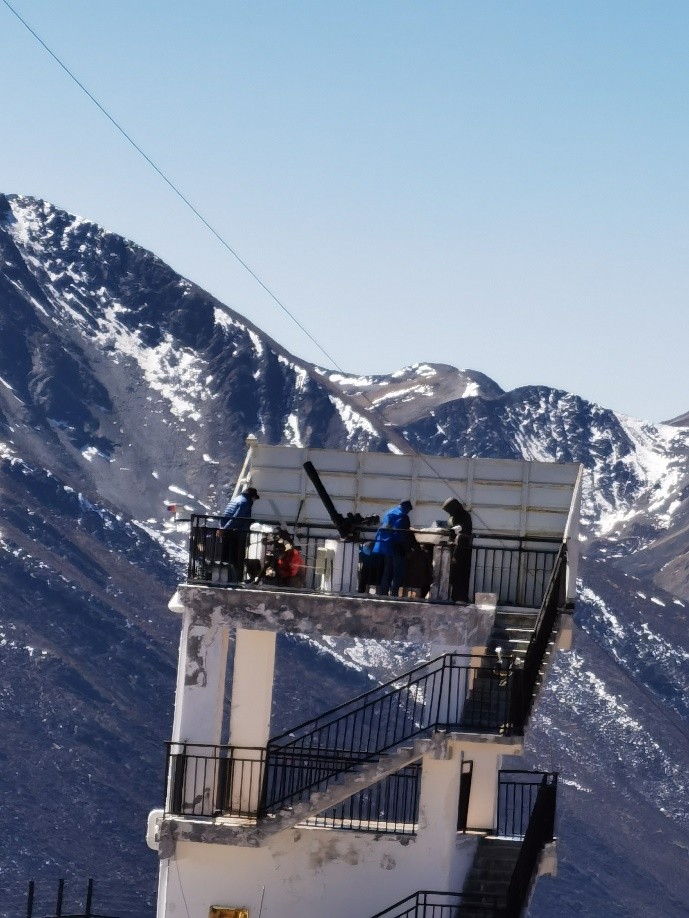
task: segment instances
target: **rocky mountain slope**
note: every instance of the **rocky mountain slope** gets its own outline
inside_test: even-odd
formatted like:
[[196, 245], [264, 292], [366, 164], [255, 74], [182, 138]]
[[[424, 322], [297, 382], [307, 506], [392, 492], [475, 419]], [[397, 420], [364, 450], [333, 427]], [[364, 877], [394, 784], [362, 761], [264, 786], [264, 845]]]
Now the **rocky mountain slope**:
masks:
[[[257, 327], [183, 278], [150, 253], [94, 225], [34, 199], [0, 195], [0, 627], [3, 820], [7, 844], [0, 858], [0, 915], [20, 915], [28, 879], [95, 876], [100, 910], [127, 918], [151, 918], [155, 887], [155, 860], [142, 842], [147, 810], [161, 801], [164, 749], [170, 726], [178, 624], [165, 607], [183, 565], [182, 534], [166, 519], [165, 504], [173, 502], [188, 510], [220, 508], [236, 475], [248, 433], [270, 442], [385, 450], [414, 449], [445, 455], [480, 455], [581, 461], [587, 470], [578, 647], [561, 659], [536, 716], [530, 755], [534, 765], [562, 770], [560, 815], [562, 840], [561, 876], [539, 884], [530, 914], [609, 915], [684, 915], [689, 897], [689, 806], [685, 776], [689, 750], [689, 649], [686, 608], [689, 598], [687, 454], [689, 438], [685, 417], [660, 426], [625, 417], [565, 392], [534, 386], [506, 392], [480, 372], [422, 363], [388, 376], [350, 377], [298, 360]], [[358, 647], [355, 653], [286, 638], [281, 645], [279, 726], [285, 726], [296, 697], [305, 715], [320, 709], [319, 686], [325, 681], [335, 702], [366, 685], [369, 659], [382, 673], [389, 648]], [[303, 672], [314, 673], [314, 685], [303, 688]]]

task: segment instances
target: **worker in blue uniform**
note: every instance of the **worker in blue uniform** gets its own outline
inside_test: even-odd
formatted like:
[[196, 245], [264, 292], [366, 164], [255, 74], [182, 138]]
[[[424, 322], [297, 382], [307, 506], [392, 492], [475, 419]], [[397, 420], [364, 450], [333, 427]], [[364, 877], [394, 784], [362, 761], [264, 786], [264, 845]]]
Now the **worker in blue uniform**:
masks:
[[236, 582], [242, 582], [244, 574], [244, 566], [248, 536], [251, 523], [253, 503], [261, 497], [255, 488], [250, 487], [228, 503], [223, 512], [220, 524], [222, 532], [222, 546], [221, 561], [230, 565], [230, 580]]
[[404, 586], [404, 579], [406, 564], [406, 558], [409, 547], [410, 513], [413, 508], [410, 500], [404, 500], [386, 512], [377, 531], [372, 553], [382, 559], [382, 570], [377, 590], [378, 595], [387, 595], [398, 596], [400, 587]]

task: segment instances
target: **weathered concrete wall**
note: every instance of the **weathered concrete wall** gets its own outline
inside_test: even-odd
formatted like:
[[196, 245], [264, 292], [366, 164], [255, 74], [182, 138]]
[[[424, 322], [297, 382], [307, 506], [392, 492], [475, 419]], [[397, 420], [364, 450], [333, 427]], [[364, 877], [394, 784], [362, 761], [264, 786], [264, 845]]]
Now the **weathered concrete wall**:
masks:
[[477, 842], [476, 837], [458, 835], [452, 844], [441, 846], [421, 837], [383, 836], [353, 832], [301, 828], [282, 833], [267, 846], [259, 848], [239, 848], [182, 842], [178, 844], [175, 859], [162, 863], [161, 885], [163, 893], [159, 901], [159, 918], [176, 918], [184, 913], [184, 902], [193, 903], [193, 915], [208, 915], [210, 906], [247, 907], [250, 914], [270, 918], [365, 918], [418, 889], [456, 889], [470, 868]]
[[[182, 584], [169, 605], [174, 612], [191, 611], [190, 635], [195, 626], [202, 628], [222, 623], [229, 627], [295, 633], [313, 636], [351, 637], [419, 643], [435, 642], [449, 646], [468, 647], [485, 645], [493, 623], [495, 610], [489, 606], [443, 604], [379, 599], [373, 596], [343, 596], [320, 593], [281, 592], [268, 590], [190, 585]], [[190, 646], [188, 658], [195, 649]]]

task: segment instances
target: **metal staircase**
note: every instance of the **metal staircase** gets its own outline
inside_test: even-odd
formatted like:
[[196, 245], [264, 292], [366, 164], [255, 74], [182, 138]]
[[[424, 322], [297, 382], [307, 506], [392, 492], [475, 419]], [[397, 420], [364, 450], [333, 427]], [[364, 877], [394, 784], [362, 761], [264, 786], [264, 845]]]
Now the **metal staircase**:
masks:
[[521, 848], [522, 841], [489, 836], [479, 840], [471, 871], [463, 888], [463, 893], [472, 904], [462, 907], [461, 915], [469, 918], [486, 913], [479, 910], [493, 905], [497, 902], [502, 903], [507, 901], [508, 893]]
[[324, 788], [304, 795], [303, 799], [293, 805], [284, 805], [279, 811], [270, 807], [263, 825], [264, 835], [272, 835], [307, 821], [325, 810], [330, 809], [415, 762], [419, 761], [433, 745], [431, 740], [417, 739], [413, 744], [397, 748], [393, 753], [383, 755], [360, 765], [339, 772], [324, 784]]
[[564, 549], [557, 557], [540, 610], [531, 612], [504, 610], [499, 611], [484, 654], [477, 656], [445, 654], [270, 740], [267, 748], [263, 806], [263, 815], [270, 815], [275, 831], [281, 831], [333, 806], [423, 756], [418, 740], [438, 732], [467, 732], [522, 735], [536, 692], [542, 681], [552, 649], [565, 571]]
[[[292, 729], [270, 741], [267, 747], [264, 812], [274, 812], [306, 802], [316, 794], [324, 794], [331, 784], [342, 781], [347, 773], [378, 766], [384, 756], [390, 761], [399, 752], [404, 764], [415, 760], [410, 742], [438, 731], [521, 734], [521, 725], [509, 721], [509, 710], [522, 707], [512, 700], [513, 674], [502, 667], [497, 656], [478, 656], [446, 654]], [[405, 758], [404, 746], [409, 749], [410, 758]], [[329, 797], [322, 807], [332, 805]]]
[[[502, 784], [496, 834], [479, 839], [472, 867], [461, 892], [443, 891], [418, 891], [377, 913], [373, 918], [519, 918], [527, 906], [543, 848], [553, 840], [557, 783], [557, 773], [504, 772], [506, 779]], [[520, 776], [522, 780], [511, 780]]]

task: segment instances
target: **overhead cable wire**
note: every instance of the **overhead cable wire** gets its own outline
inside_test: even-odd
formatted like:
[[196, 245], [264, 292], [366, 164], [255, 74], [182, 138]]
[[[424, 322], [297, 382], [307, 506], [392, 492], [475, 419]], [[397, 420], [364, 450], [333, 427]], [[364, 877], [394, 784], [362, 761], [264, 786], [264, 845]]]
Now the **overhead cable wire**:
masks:
[[75, 74], [47, 44], [32, 27], [7, 0], [1, 0], [10, 11], [40, 44], [56, 63], [83, 92], [133, 148], [137, 151], [174, 193], [250, 275], [277, 305], [299, 328], [337, 370], [344, 373], [335, 360], [294, 314], [204, 216], [192, 202], [143, 149]]
[[[133, 138], [129, 132], [114, 118], [106, 108], [20, 14], [8, 0], [0, 0], [67, 75], [98, 109], [133, 148], [149, 165], [194, 215], [262, 288], [274, 302], [294, 323], [326, 358], [333, 367], [346, 377], [346, 373], [335, 359], [284, 303], [204, 216], [191, 201]], [[402, 437], [413, 456], [422, 460], [434, 474], [437, 479], [441, 480], [456, 497], [461, 497], [456, 492], [456, 487], [433, 467], [428, 458], [417, 450], [402, 432]], [[361, 396], [368, 404], [373, 415], [378, 418], [384, 428], [388, 426], [387, 421], [367, 393], [361, 392]], [[464, 496], [460, 498], [466, 503], [468, 497]], [[476, 511], [471, 511], [480, 519]]]

